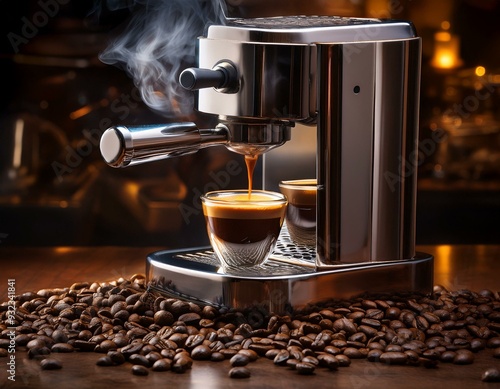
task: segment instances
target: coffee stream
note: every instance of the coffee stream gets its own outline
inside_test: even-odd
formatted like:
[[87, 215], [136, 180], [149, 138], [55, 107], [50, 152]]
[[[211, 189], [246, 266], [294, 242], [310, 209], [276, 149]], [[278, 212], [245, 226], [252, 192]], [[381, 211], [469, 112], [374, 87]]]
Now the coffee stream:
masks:
[[248, 197], [250, 201], [252, 191], [253, 183], [253, 175], [256, 164], [258, 160], [258, 155], [245, 155], [245, 161], [247, 169], [248, 179]]

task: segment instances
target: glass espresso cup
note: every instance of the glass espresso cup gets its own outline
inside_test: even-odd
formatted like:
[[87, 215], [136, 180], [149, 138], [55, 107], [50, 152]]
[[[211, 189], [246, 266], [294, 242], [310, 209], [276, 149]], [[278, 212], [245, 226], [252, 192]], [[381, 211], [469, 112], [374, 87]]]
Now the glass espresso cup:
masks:
[[317, 182], [315, 179], [304, 179], [300, 180], [295, 180], [283, 181], [279, 183], [280, 191], [287, 196], [289, 202], [286, 214], [286, 223], [290, 237], [297, 244], [313, 246], [316, 244], [316, 212]]
[[211, 191], [201, 197], [209, 238], [214, 251], [221, 262], [224, 271], [254, 268], [261, 266], [268, 258], [274, 249], [284, 220], [287, 204], [287, 199], [283, 194], [269, 191], [253, 190], [249, 196], [248, 190]]

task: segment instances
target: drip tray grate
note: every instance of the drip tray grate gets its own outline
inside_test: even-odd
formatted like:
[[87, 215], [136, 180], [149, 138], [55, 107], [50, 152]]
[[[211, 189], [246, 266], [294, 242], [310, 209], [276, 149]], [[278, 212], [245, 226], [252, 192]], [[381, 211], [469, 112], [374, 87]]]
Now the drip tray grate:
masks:
[[[284, 225], [274, 251], [266, 262], [260, 267], [256, 269], [243, 269], [239, 268], [234, 270], [228, 269], [224, 274], [231, 274], [241, 276], [262, 276], [266, 277], [271, 276], [287, 275], [308, 273], [314, 271], [316, 252], [314, 247], [302, 245], [296, 245], [290, 238], [286, 225]], [[211, 249], [199, 250], [184, 252], [173, 254], [173, 258], [195, 262], [218, 268], [220, 264], [215, 254]]]

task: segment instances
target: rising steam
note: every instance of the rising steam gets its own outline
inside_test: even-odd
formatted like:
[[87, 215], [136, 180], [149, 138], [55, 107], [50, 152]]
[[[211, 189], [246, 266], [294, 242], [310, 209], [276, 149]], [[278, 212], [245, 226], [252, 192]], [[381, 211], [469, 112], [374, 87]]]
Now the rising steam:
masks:
[[[178, 83], [178, 75], [185, 67], [196, 66], [196, 53], [197, 37], [203, 34], [205, 27], [210, 24], [223, 22], [223, 14], [218, 0], [136, 0], [134, 4], [140, 6], [134, 12], [129, 24], [121, 35], [108, 47], [100, 55], [100, 60], [105, 63], [115, 65], [124, 68], [133, 79], [135, 84], [139, 89], [145, 103], [150, 107], [168, 117], [187, 114], [192, 110], [192, 94], [184, 90]], [[121, 2], [109, 0], [108, 8], [114, 4]]]

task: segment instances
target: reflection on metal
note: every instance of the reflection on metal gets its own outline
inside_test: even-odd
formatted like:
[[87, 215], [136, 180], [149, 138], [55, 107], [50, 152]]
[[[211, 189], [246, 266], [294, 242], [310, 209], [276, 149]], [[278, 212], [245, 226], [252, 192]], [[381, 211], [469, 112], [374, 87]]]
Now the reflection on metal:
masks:
[[238, 274], [226, 274], [221, 271], [218, 261], [209, 247], [184, 250], [169, 250], [152, 253], [147, 257], [147, 275], [151, 290], [170, 297], [180, 298], [200, 304], [232, 309], [244, 310], [257, 308], [266, 313], [283, 314], [339, 299], [347, 299], [362, 296], [401, 293], [431, 293], [433, 285], [433, 256], [419, 252], [412, 259], [340, 266], [333, 269], [317, 271], [315, 267], [315, 250], [305, 246], [297, 246], [291, 243], [285, 232], [281, 237], [276, 250], [271, 257], [258, 272], [238, 272]]

